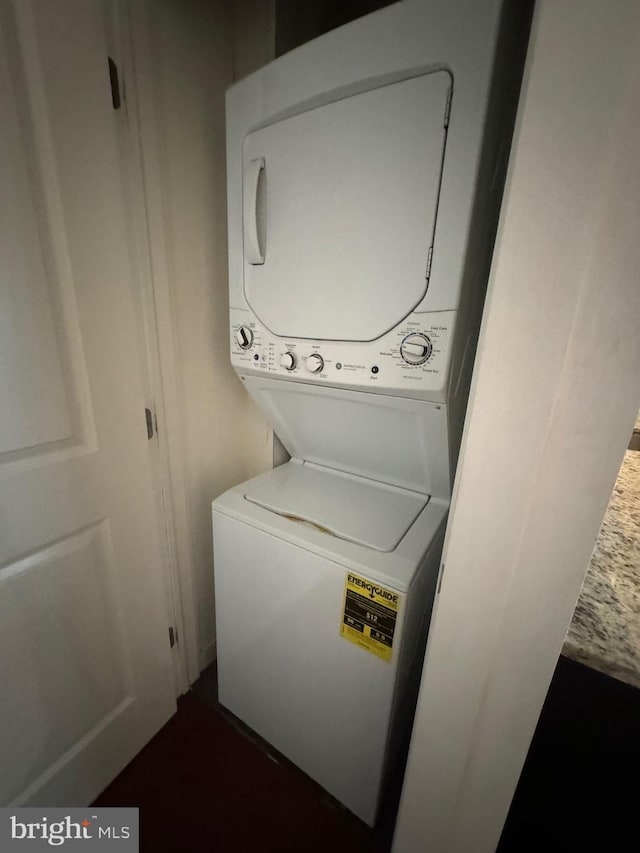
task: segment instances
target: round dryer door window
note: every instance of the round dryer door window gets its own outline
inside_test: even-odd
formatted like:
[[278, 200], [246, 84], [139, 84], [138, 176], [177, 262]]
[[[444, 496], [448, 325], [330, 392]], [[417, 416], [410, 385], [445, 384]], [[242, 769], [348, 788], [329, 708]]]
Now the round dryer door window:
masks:
[[244, 287], [248, 304], [268, 329], [283, 337], [363, 341], [374, 340], [393, 328], [421, 302], [426, 292], [429, 251], [432, 246], [445, 141], [445, 115], [452, 77], [445, 71], [438, 71], [365, 91], [295, 115], [247, 135], [243, 147]]

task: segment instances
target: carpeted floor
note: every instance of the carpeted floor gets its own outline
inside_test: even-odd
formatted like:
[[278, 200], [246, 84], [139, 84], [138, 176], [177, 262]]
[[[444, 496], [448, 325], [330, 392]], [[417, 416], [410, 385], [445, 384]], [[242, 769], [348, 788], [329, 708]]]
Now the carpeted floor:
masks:
[[[141, 853], [364, 853], [385, 853], [389, 848], [389, 829], [373, 833], [285, 759], [271, 754], [258, 738], [252, 738], [217, 706], [214, 671], [208, 671], [189, 694], [179, 700], [178, 712], [98, 799], [95, 805], [140, 807]], [[640, 691], [561, 656], [500, 843], [499, 853], [520, 853], [550, 851], [616, 853], [637, 848], [638, 773], [640, 769]]]

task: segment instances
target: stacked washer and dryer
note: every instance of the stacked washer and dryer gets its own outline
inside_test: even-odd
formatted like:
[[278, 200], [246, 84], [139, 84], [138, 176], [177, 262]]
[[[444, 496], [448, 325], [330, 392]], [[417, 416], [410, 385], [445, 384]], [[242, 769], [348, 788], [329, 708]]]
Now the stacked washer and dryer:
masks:
[[213, 504], [219, 701], [366, 822], [373, 825], [387, 777], [408, 736], [440, 566], [440, 558], [501, 191], [501, 161], [508, 150], [510, 125], [492, 86], [501, 16], [501, 0], [405, 0], [335, 31], [279, 59], [230, 89], [227, 104], [231, 361], [245, 387], [290, 454], [291, 461], [228, 491]]

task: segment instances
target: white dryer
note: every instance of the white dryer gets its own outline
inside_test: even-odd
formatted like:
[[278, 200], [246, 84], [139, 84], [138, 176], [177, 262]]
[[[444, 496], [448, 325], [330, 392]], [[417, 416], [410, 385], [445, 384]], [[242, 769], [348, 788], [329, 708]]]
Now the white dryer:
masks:
[[405, 0], [342, 28], [284, 56], [229, 90], [227, 103], [231, 364], [291, 455], [293, 461], [221, 495], [213, 507], [219, 701], [368, 823], [374, 823], [385, 779], [408, 734], [432, 606], [500, 195], [500, 160], [507, 152], [510, 124], [504, 121], [504, 104], [492, 89], [500, 24], [501, 0]]

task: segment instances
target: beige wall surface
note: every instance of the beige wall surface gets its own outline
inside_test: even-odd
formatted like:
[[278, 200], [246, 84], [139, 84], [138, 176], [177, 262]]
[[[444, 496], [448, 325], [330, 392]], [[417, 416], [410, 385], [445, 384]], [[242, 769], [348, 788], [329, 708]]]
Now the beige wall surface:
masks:
[[273, 60], [275, 53], [275, 0], [231, 0], [233, 71], [234, 79], [239, 80]]
[[[193, 596], [197, 609], [199, 662], [201, 669], [211, 661], [215, 652], [215, 631], [211, 513], [211, 501], [229, 487], [271, 467], [272, 435], [230, 367], [229, 353], [224, 92], [234, 79], [233, 6], [223, 0], [159, 0], [148, 5], [154, 61], [155, 112], [158, 128], [168, 270], [181, 398], [181, 427], [190, 533]], [[260, 50], [257, 38], [241, 50], [246, 59]]]

